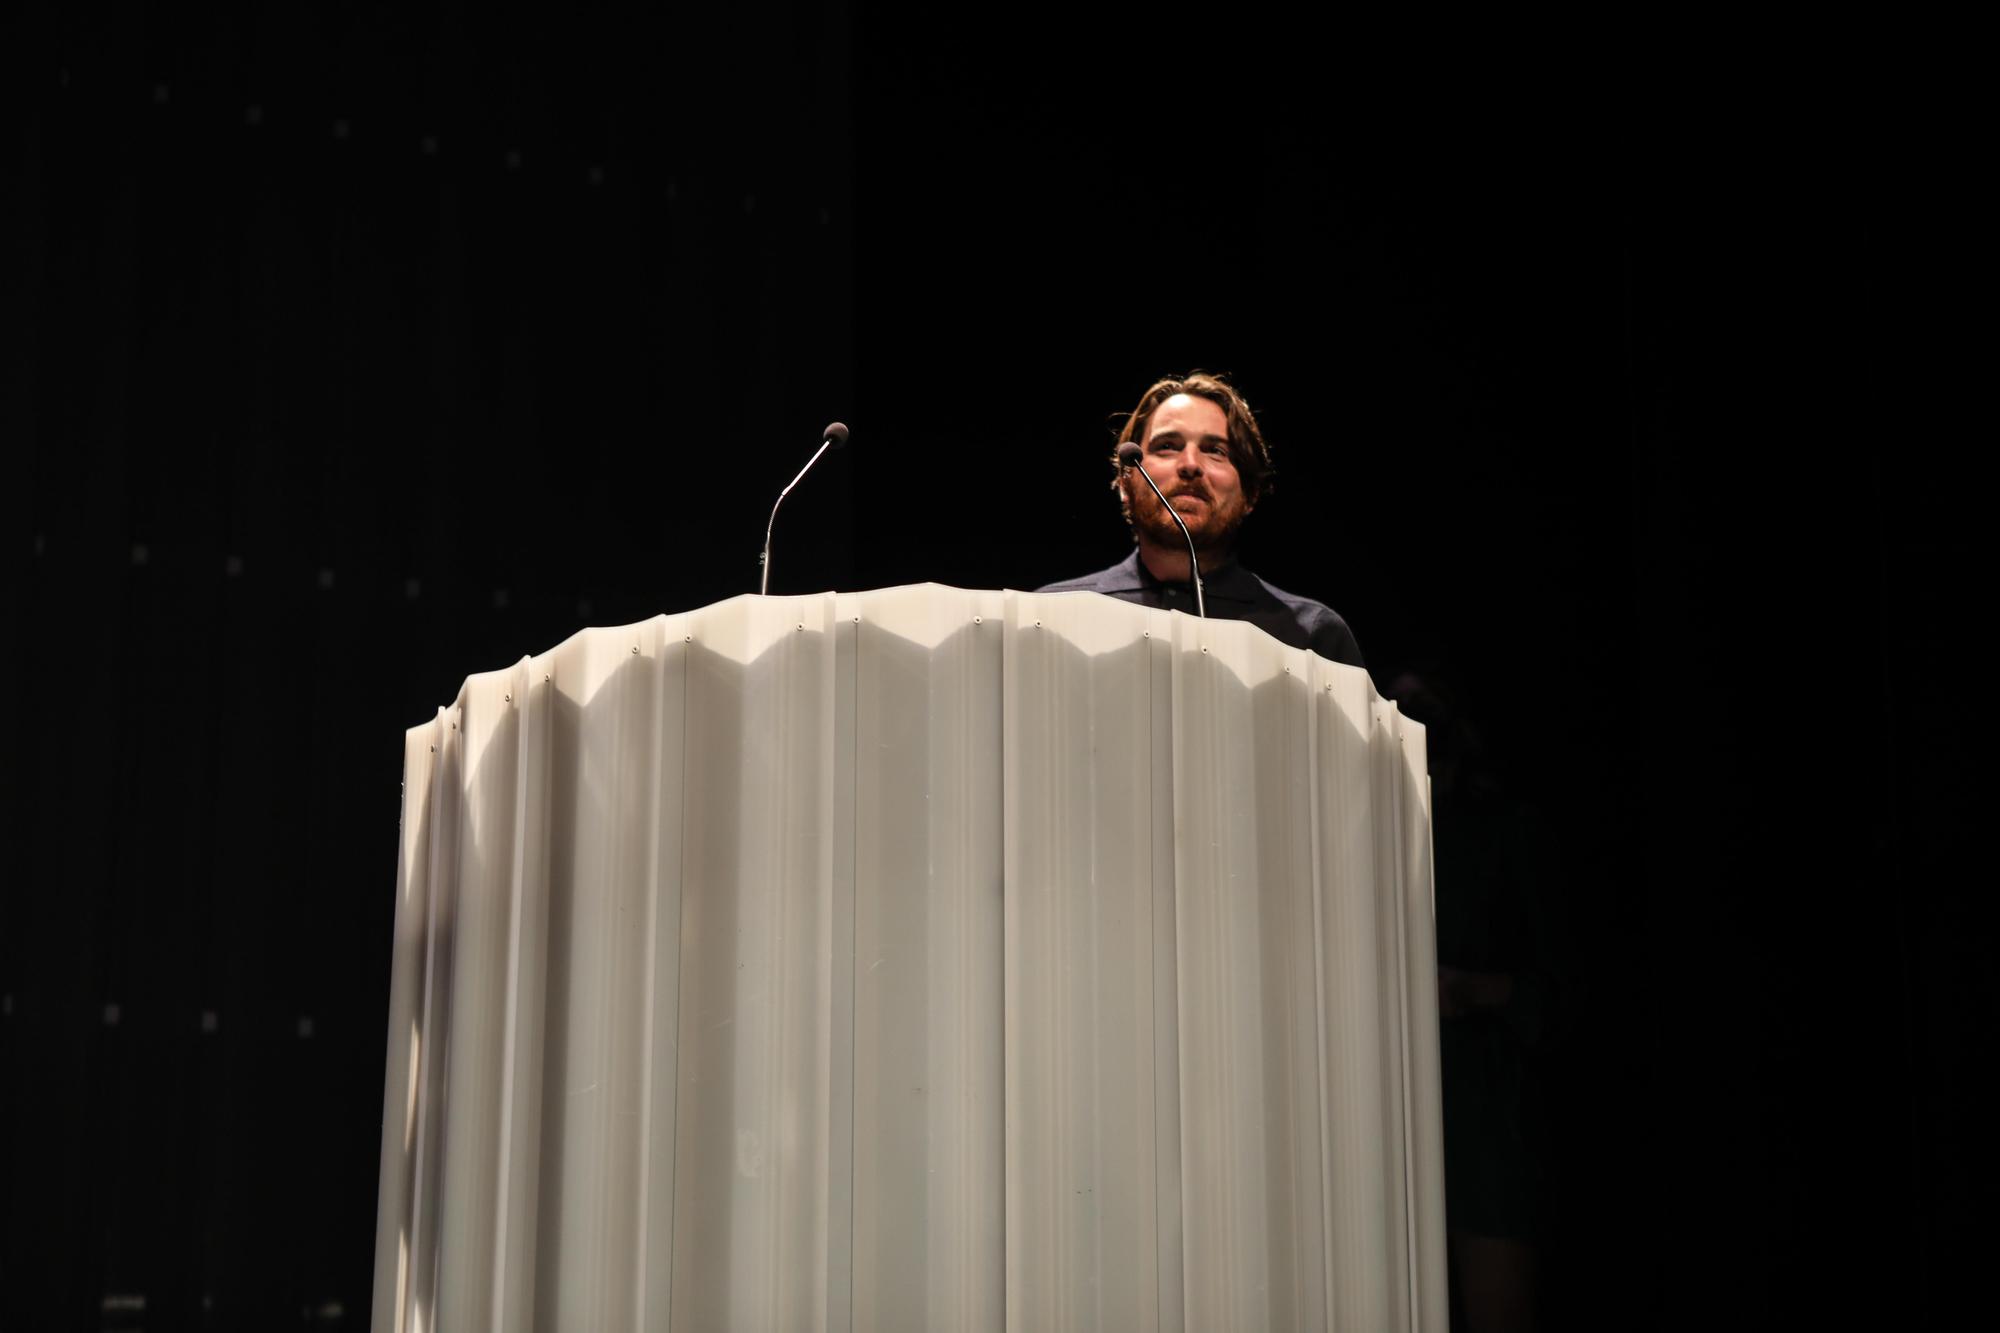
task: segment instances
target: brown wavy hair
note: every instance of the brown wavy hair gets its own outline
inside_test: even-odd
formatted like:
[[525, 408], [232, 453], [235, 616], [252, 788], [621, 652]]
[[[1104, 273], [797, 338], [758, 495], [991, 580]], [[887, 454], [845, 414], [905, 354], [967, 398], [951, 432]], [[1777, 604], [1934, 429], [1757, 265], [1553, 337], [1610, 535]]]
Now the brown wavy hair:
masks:
[[1226, 419], [1230, 458], [1239, 475], [1245, 498], [1254, 506], [1270, 492], [1275, 467], [1250, 405], [1224, 375], [1195, 370], [1185, 376], [1161, 378], [1148, 388], [1127, 418], [1118, 436], [1110, 459], [1114, 470], [1113, 486], [1117, 488], [1117, 447], [1129, 441], [1143, 444], [1150, 419], [1160, 404], [1178, 393], [1211, 400], [1223, 411]]

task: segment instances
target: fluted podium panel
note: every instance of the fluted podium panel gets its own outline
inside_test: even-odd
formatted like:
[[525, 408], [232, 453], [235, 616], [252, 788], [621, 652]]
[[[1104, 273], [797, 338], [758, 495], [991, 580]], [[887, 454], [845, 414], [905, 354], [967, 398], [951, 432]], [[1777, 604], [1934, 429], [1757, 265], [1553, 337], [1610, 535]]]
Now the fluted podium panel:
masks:
[[1088, 593], [973, 592], [928, 585], [849, 595], [744, 598], [631, 626], [583, 631], [548, 653], [467, 681], [456, 702], [407, 735], [373, 1326], [389, 1329], [1443, 1329], [1447, 1316], [1425, 733], [1375, 694], [1365, 673], [1279, 644], [1252, 626], [1136, 607]]

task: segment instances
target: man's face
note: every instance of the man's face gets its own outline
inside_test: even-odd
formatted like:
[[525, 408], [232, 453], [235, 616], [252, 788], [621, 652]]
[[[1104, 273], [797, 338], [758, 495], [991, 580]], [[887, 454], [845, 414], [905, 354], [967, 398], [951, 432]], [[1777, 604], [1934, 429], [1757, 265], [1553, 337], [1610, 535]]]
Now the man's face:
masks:
[[[1226, 551], [1253, 506], [1246, 499], [1229, 450], [1227, 418], [1221, 406], [1206, 398], [1179, 393], [1163, 401], [1152, 413], [1142, 445], [1142, 465], [1186, 525], [1198, 550], [1206, 552]], [[1128, 476], [1124, 480], [1128, 506], [1142, 540], [1173, 549], [1186, 549], [1180, 530], [1142, 480]]]

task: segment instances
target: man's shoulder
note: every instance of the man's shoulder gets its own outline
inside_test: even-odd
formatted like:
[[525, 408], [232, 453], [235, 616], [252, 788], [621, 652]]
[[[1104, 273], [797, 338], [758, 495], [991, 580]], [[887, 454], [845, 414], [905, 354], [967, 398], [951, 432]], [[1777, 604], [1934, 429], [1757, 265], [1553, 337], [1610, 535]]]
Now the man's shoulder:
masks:
[[1314, 599], [1288, 592], [1245, 570], [1262, 590], [1281, 605], [1306, 634], [1311, 649], [1328, 659], [1366, 668], [1356, 640], [1345, 619], [1327, 605]]
[[1328, 617], [1336, 621], [1342, 620], [1329, 606], [1316, 600], [1286, 591], [1250, 571], [1244, 570], [1263, 591], [1304, 621]]

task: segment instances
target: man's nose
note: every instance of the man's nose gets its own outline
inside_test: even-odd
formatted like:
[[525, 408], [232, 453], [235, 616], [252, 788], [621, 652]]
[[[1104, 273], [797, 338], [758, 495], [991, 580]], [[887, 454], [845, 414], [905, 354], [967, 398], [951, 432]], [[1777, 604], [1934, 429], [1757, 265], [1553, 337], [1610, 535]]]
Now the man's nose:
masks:
[[1202, 458], [1197, 448], [1192, 444], [1179, 451], [1176, 460], [1177, 471], [1181, 477], [1191, 479], [1199, 476], [1202, 471]]

